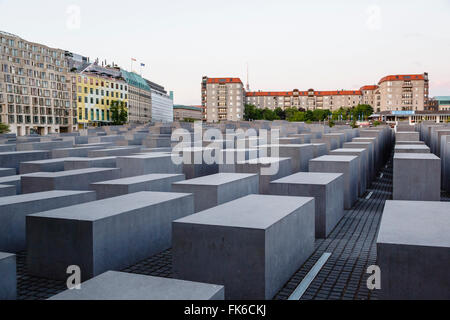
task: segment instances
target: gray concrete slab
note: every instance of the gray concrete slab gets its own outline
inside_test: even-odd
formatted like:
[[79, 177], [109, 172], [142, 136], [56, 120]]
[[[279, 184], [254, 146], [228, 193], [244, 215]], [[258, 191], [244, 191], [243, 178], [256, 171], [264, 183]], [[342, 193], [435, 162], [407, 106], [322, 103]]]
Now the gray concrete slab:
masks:
[[329, 151], [327, 145], [324, 143], [313, 143], [312, 145], [314, 149], [314, 157], [312, 158], [316, 158], [325, 155], [327, 155]]
[[219, 173], [235, 173], [235, 164], [239, 161], [244, 161], [257, 158], [259, 154], [258, 149], [224, 149], [219, 151], [221, 154], [221, 163], [219, 163]]
[[104, 149], [88, 151], [88, 157], [91, 158], [97, 158], [115, 156], [127, 156], [135, 154], [140, 153], [141, 149], [140, 147], [118, 147], [116, 148]]
[[37, 172], [53, 172], [64, 171], [64, 165], [65, 161], [69, 161], [77, 158], [56, 158], [58, 159], [37, 160], [39, 161], [22, 162], [20, 163], [19, 172], [21, 174], [27, 174]]
[[23, 194], [54, 190], [90, 190], [90, 184], [96, 182], [111, 180], [120, 178], [120, 169], [116, 168], [87, 168], [89, 169], [84, 169], [56, 172], [40, 172], [23, 175], [21, 177], [21, 186]]
[[395, 134], [396, 140], [405, 141], [420, 141], [419, 136], [419, 132], [414, 132], [410, 131], [412, 132], [398, 132]]
[[[266, 145], [260, 146], [259, 150], [260, 152], [259, 157], [276, 157], [291, 158], [291, 165], [292, 173], [303, 172], [308, 172], [309, 160], [314, 159], [314, 146], [311, 144], [274, 144], [270, 145]], [[274, 154], [273, 152], [278, 152], [278, 154]]]
[[363, 196], [368, 186], [368, 164], [369, 166], [368, 159], [368, 153], [366, 149], [362, 148], [358, 149], [354, 148], [340, 148], [342, 149], [337, 149], [330, 152], [330, 155], [338, 155], [357, 156], [359, 161], [358, 168], [359, 166], [358, 183], [358, 195]]
[[137, 155], [122, 157], [118, 157], [116, 163], [117, 163], [117, 167], [121, 169], [121, 177], [129, 177], [149, 174], [154, 173], [169, 173], [176, 174], [183, 173], [182, 166], [174, 163], [171, 155], [145, 154], [141, 155]]
[[13, 186], [14, 186], [16, 190], [16, 194], [21, 194], [21, 175], [16, 175], [12, 176], [0, 177], [0, 185]]
[[16, 256], [13, 254], [2, 252], [0, 252], [0, 300], [16, 300], [17, 296], [16, 266]]
[[274, 195], [315, 197], [315, 234], [316, 238], [327, 238], [331, 232], [344, 215], [344, 176], [340, 173], [323, 173], [301, 172], [270, 182], [270, 193]]
[[0, 197], [4, 197], [9, 196], [16, 195], [16, 186], [12, 185], [0, 185]]
[[50, 151], [23, 151], [19, 152], [0, 152], [0, 168], [15, 168], [17, 173], [19, 172], [19, 167], [21, 162], [43, 160], [50, 159]]
[[84, 147], [75, 147], [69, 148], [55, 149], [51, 151], [51, 155], [53, 159], [59, 158], [78, 157], [87, 157], [89, 151], [104, 149], [106, 147], [102, 146], [88, 146]]
[[84, 158], [80, 157], [78, 158], [73, 158], [64, 161], [64, 171], [83, 169], [92, 168], [98, 167], [96, 168], [116, 168], [116, 163], [117, 157], [111, 157], [89, 158]]
[[24, 195], [19, 195], [0, 198], [0, 251], [13, 252], [19, 252], [26, 249], [25, 228], [25, 218], [28, 214], [60, 208], [96, 200], [95, 192], [77, 191], [47, 191], [49, 192], [36, 193]]
[[368, 180], [368, 184], [367, 187], [369, 187], [374, 178], [376, 173], [375, 168], [374, 148], [374, 144], [371, 142], [346, 142], [348, 143], [344, 143], [343, 147], [346, 149], [354, 148], [355, 149], [359, 149], [363, 148], [367, 150], [368, 164], [368, 172], [367, 176]]
[[35, 151], [50, 150], [64, 148], [68, 148], [73, 147], [73, 142], [71, 141], [48, 141], [46, 142], [39, 142], [21, 143], [17, 144], [16, 149], [18, 151]]
[[381, 290], [379, 294], [379, 298], [394, 300], [450, 299], [450, 276], [448, 269], [450, 262], [450, 202], [414, 201], [386, 201], [377, 241], [377, 256], [378, 264], [381, 270]]
[[269, 194], [270, 190], [269, 189], [270, 182], [292, 174], [291, 158], [281, 158], [266, 157], [262, 158], [259, 158], [237, 163], [235, 166], [236, 173], [254, 173], [259, 174], [259, 194]]
[[185, 178], [184, 174], [149, 174], [147, 175], [137, 176], [93, 183], [89, 187], [96, 192], [98, 200], [144, 191], [172, 192], [172, 183], [186, 179]]
[[67, 300], [71, 301], [80, 300], [84, 301], [107, 300], [105, 301], [117, 300], [121, 301], [128, 300], [201, 300], [224, 300], [224, 287], [219, 285], [210, 284], [142, 275], [113, 271], [109, 271], [100, 275], [81, 284], [81, 290], [67, 290], [50, 298], [49, 300]]
[[430, 153], [430, 149], [428, 146], [418, 144], [420, 145], [396, 145], [394, 149], [394, 152], [397, 153]]
[[230, 300], [250, 299], [254, 300], [271, 299], [276, 293], [311, 254], [314, 249], [314, 199], [305, 197], [293, 197], [250, 195], [178, 220], [173, 222], [173, 273], [176, 278], [225, 285], [225, 299]]
[[192, 193], [194, 196], [194, 211], [199, 212], [236, 199], [252, 194], [257, 194], [259, 191], [259, 178], [258, 174], [224, 173], [220, 173], [212, 175], [183, 181], [176, 182], [172, 184], [172, 192]]
[[189, 194], [154, 192], [140, 192], [131, 194], [54, 210], [28, 215], [26, 219], [27, 241], [27, 263], [30, 274], [53, 279], [67, 279], [66, 271], [68, 266], [75, 265], [81, 267], [83, 281], [110, 270], [117, 271], [127, 267], [171, 247], [172, 221], [192, 214], [194, 209], [193, 196]]
[[12, 168], [0, 168], [0, 177], [4, 177], [16, 175], [16, 169]]
[[319, 172], [340, 173], [344, 174], [344, 209], [350, 209], [357, 200], [358, 196], [358, 186], [359, 160], [357, 156], [344, 156], [340, 155], [338, 156], [328, 155], [310, 160], [309, 169], [310, 172]]
[[435, 201], [440, 201], [441, 160], [436, 156], [432, 154], [416, 153], [397, 153], [394, 155], [393, 176], [393, 200]]

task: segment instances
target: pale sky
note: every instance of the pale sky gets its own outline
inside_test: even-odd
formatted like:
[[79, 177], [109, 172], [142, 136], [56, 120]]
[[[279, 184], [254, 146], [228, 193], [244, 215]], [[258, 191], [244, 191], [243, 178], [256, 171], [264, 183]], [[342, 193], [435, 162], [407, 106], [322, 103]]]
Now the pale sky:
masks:
[[450, 95], [450, 0], [389, 0], [354, 1], [244, 0], [209, 1], [191, 0], [126, 1], [108, 0], [52, 0], [0, 0], [0, 30], [15, 34], [27, 40], [67, 50], [101, 60], [113, 61], [126, 69], [130, 69], [130, 57], [136, 58], [135, 69], [139, 72], [138, 62], [146, 63], [143, 76], [174, 91], [176, 104], [200, 104], [200, 85], [202, 76], [219, 77], [240, 77], [246, 84], [246, 64], [249, 64], [251, 89], [272, 91], [305, 90], [312, 88], [318, 90], [359, 89], [362, 85], [375, 84], [384, 76], [392, 74], [430, 73], [430, 96]]

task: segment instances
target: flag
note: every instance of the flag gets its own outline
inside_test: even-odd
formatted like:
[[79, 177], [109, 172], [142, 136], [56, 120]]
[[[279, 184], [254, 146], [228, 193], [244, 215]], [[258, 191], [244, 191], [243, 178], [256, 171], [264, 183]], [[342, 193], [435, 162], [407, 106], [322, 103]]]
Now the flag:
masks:
[[142, 66], [140, 67], [145, 67], [145, 64], [143, 63], [139, 64]]
[[131, 58], [132, 61], [138, 61], [134, 58]]

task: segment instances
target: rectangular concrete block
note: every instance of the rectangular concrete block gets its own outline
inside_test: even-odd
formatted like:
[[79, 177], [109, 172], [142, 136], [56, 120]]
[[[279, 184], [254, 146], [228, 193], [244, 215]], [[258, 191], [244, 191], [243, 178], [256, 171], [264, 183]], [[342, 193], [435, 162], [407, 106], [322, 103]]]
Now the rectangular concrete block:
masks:
[[172, 221], [194, 213], [193, 195], [176, 193], [146, 192], [140, 192], [131, 194], [74, 206], [28, 215], [26, 224], [28, 253], [27, 258], [28, 267], [30, 274], [53, 279], [67, 279], [66, 269], [69, 265], [78, 265], [82, 271], [82, 280], [86, 280], [110, 270], [116, 271], [121, 270], [171, 247]]
[[357, 156], [342, 156], [329, 155], [310, 160], [309, 169], [310, 172], [317, 172], [340, 173], [344, 173], [344, 209], [351, 209], [353, 205], [358, 199], [358, 186], [359, 160]]
[[367, 150], [368, 166], [368, 175], [367, 173], [368, 183], [367, 188], [368, 188], [375, 177], [376, 173], [375, 168], [374, 147], [374, 144], [371, 142], [347, 142], [349, 143], [344, 143], [343, 148], [348, 149], [359, 149], [363, 148]]
[[56, 172], [40, 172], [23, 175], [21, 177], [21, 186], [23, 194], [46, 191], [57, 190], [90, 190], [89, 184], [96, 182], [111, 180], [120, 178], [120, 169], [114, 168], [90, 168], [86, 169]]
[[93, 150], [88, 152], [88, 157], [93, 158], [107, 157], [114, 156], [127, 156], [135, 154], [140, 153], [141, 149], [140, 147], [119, 147], [117, 148], [95, 150]]
[[112, 157], [90, 158], [85, 158], [79, 157], [81, 158], [76, 158], [66, 159], [64, 162], [64, 171], [83, 169], [92, 168], [98, 167], [96, 168], [116, 168], [116, 163], [117, 157]]
[[19, 252], [26, 249], [25, 228], [25, 219], [28, 214], [60, 208], [96, 200], [95, 192], [77, 191], [49, 191], [46, 192], [23, 195], [12, 196], [0, 198], [0, 251], [13, 252]]
[[219, 164], [221, 156], [221, 151], [219, 148], [197, 147], [187, 147], [180, 150], [173, 150], [173, 157], [177, 157], [182, 163], [182, 169], [187, 179], [191, 179], [209, 175], [219, 173]]
[[156, 277], [145, 275], [112, 271], [108, 271], [100, 275], [81, 284], [81, 290], [67, 290], [50, 298], [49, 300], [64, 300], [73, 301], [78, 300], [85, 301], [87, 300], [92, 301], [101, 300], [112, 301], [137, 300], [141, 301], [146, 300], [201, 300], [224, 300], [224, 287], [219, 285]]
[[14, 186], [16, 194], [21, 194], [21, 175], [16, 175], [12, 176], [0, 177], [0, 185], [9, 186]]
[[405, 141], [420, 141], [419, 134], [419, 132], [398, 132], [395, 134], [396, 140]]
[[12, 185], [0, 185], [0, 197], [2, 197], [16, 195], [16, 186]]
[[0, 168], [0, 177], [4, 177], [16, 175], [16, 169], [12, 168]]
[[378, 298], [392, 300], [450, 300], [450, 274], [448, 270], [450, 263], [450, 202], [412, 201], [386, 201], [377, 241], [377, 259], [381, 272], [381, 290]]
[[16, 267], [17, 269], [16, 262], [16, 256], [13, 254], [2, 252], [0, 252], [0, 300], [16, 300], [17, 296], [17, 282]]
[[[259, 157], [276, 157], [291, 158], [291, 165], [292, 173], [303, 172], [308, 172], [309, 161], [314, 157], [314, 146], [311, 144], [273, 144], [259, 147], [260, 152]], [[275, 153], [278, 152], [278, 154]]]
[[18, 143], [16, 147], [17, 152], [18, 151], [29, 151], [46, 150], [50, 150], [64, 148], [68, 148], [73, 147], [73, 141], [48, 141], [46, 142], [38, 142], [22, 143]]
[[315, 234], [316, 238], [327, 238], [331, 232], [342, 218], [344, 214], [344, 178], [343, 174], [337, 173], [325, 173], [301, 172], [270, 182], [270, 193], [274, 195], [315, 197]]
[[327, 145], [323, 143], [313, 143], [312, 145], [314, 149], [314, 157], [312, 158], [316, 158], [325, 155], [327, 155], [329, 151]]
[[253, 195], [244, 197], [178, 220], [173, 223], [173, 266], [174, 278], [225, 285], [225, 299], [230, 300], [250, 299], [254, 300], [271, 299], [314, 251], [314, 198]]
[[51, 151], [52, 158], [55, 159], [59, 158], [80, 157], [87, 157], [89, 151], [104, 149], [104, 147], [102, 146], [88, 146], [84, 147], [75, 147], [69, 148], [55, 149]]
[[21, 162], [43, 160], [50, 159], [50, 151], [23, 151], [19, 152], [0, 152], [0, 168], [15, 168], [17, 173], [19, 172], [19, 167]]
[[235, 173], [235, 166], [238, 162], [258, 158], [259, 153], [257, 149], [224, 149], [219, 151], [221, 156], [219, 164], [219, 173]]
[[237, 163], [235, 167], [236, 169], [236, 173], [254, 173], [259, 174], [259, 194], [269, 194], [270, 190], [269, 191], [270, 182], [292, 174], [291, 158], [281, 158], [265, 157], [263, 158], [259, 158]]
[[394, 149], [394, 152], [397, 153], [430, 153], [430, 149], [428, 146], [424, 145], [396, 145]]
[[358, 149], [354, 148], [340, 148], [342, 149], [337, 149], [330, 152], [330, 155], [338, 155], [357, 156], [359, 161], [358, 188], [358, 192], [359, 196], [363, 196], [368, 186], [368, 170], [369, 172], [368, 165], [369, 165], [368, 158], [368, 153], [366, 149], [362, 148]]
[[224, 203], [252, 194], [257, 194], [259, 191], [259, 175], [257, 174], [222, 173], [202, 177], [173, 183], [172, 188], [172, 192], [192, 193], [194, 196], [194, 211], [199, 212]]
[[26, 162], [21, 162], [19, 169], [20, 174], [27, 174], [37, 172], [53, 172], [64, 171], [64, 165], [65, 161], [69, 161], [75, 158], [58, 158], [56, 159], [51, 159], [34, 161]]
[[433, 201], [440, 201], [441, 171], [441, 160], [436, 156], [432, 154], [416, 153], [397, 153], [394, 155], [393, 174], [393, 200]]
[[99, 200], [144, 191], [172, 192], [172, 183], [186, 179], [183, 174], [149, 174], [145, 175], [132, 177], [94, 183], [93, 182], [90, 186], [92, 190], [96, 191], [98, 201]]
[[121, 169], [121, 177], [129, 177], [149, 174], [154, 173], [165, 173], [178, 174], [183, 173], [182, 165], [174, 163], [171, 155], [145, 154], [141, 155], [137, 155], [122, 157], [117, 157], [117, 167]]

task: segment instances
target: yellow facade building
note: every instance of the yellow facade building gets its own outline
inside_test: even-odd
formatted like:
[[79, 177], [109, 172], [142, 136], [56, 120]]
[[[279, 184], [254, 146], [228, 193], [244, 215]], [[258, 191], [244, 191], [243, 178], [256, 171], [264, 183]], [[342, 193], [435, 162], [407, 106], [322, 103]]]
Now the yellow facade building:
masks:
[[102, 68], [104, 72], [99, 73], [98, 71], [94, 72], [90, 70], [83, 71], [77, 75], [77, 103], [78, 125], [80, 129], [90, 126], [100, 126], [112, 123], [110, 108], [113, 101], [122, 101], [127, 109], [128, 107], [128, 85], [120, 76], [120, 72], [116, 77], [114, 72], [108, 73], [106, 68]]

